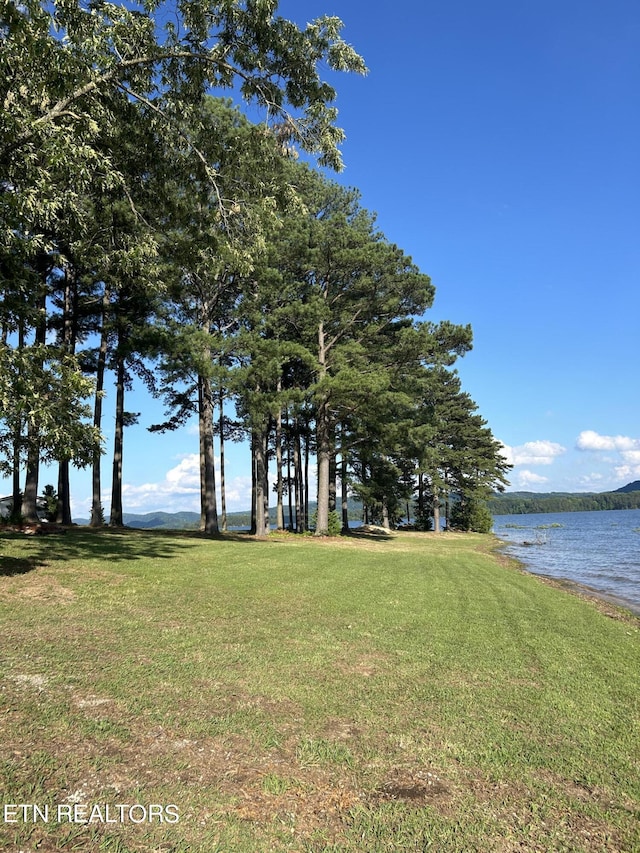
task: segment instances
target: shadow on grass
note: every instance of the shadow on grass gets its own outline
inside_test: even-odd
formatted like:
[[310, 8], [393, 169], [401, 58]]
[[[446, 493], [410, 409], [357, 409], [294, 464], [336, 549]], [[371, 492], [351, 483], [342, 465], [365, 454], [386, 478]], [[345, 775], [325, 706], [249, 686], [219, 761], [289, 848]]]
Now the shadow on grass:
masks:
[[110, 529], [90, 530], [86, 528], [74, 528], [66, 530], [65, 535], [50, 534], [45, 536], [27, 537], [19, 533], [6, 534], [4, 538], [15, 543], [24, 543], [25, 550], [29, 550], [29, 556], [17, 558], [2, 557], [2, 564], [11, 560], [15, 566], [24, 565], [23, 572], [47, 563], [75, 558], [96, 558], [113, 562], [130, 561], [146, 558], [170, 559], [186, 549], [196, 546], [185, 537], [173, 532], [157, 533], [156, 532]]
[[393, 533], [363, 531], [361, 532], [357, 530], [351, 530], [347, 533], [340, 534], [346, 537], [358, 540], [362, 540], [371, 542], [376, 541], [387, 542], [393, 540], [395, 537]]
[[[195, 530], [156, 530], [133, 528], [104, 528], [72, 527], [62, 531], [63, 535], [52, 532], [46, 535], [28, 536], [18, 532], [8, 532], [0, 535], [0, 539], [11, 542], [26, 554], [19, 557], [0, 557], [0, 576], [24, 574], [41, 566], [71, 559], [97, 559], [115, 563], [145, 559], [173, 559], [204, 542], [209, 542], [214, 550], [217, 543], [234, 543], [261, 546], [282, 542], [283, 537], [275, 535], [261, 538], [244, 531], [231, 531], [212, 536]], [[363, 532], [349, 535], [350, 538], [382, 542], [390, 540], [394, 536], [378, 533]], [[292, 534], [288, 534], [286, 538], [298, 538]]]
[[[267, 543], [270, 539], [259, 539], [247, 533], [236, 531], [212, 536], [195, 530], [155, 530], [132, 528], [104, 528], [72, 527], [62, 531], [64, 535], [53, 533], [29, 537], [17, 532], [4, 533], [0, 538], [23, 545], [29, 556], [21, 557], [1, 557], [2, 565], [11, 561], [11, 574], [23, 573], [48, 563], [76, 558], [108, 560], [112, 562], [133, 561], [141, 559], [171, 559], [204, 542], [209, 542], [214, 549], [217, 542], [230, 542], [254, 544]], [[9, 573], [1, 570], [0, 575]]]
[[37, 557], [28, 557], [24, 558], [8, 557], [2, 556], [0, 559], [0, 576], [8, 577], [25, 574], [43, 565], [43, 561]]

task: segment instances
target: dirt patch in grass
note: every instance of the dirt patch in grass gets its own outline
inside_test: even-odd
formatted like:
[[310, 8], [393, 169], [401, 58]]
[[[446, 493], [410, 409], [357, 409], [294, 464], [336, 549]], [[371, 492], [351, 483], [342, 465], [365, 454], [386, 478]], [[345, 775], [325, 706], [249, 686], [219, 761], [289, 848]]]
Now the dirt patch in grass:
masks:
[[6, 600], [14, 596], [24, 600], [35, 600], [49, 603], [62, 604], [67, 604], [76, 600], [76, 594], [70, 589], [64, 586], [54, 577], [39, 575], [35, 577], [30, 577], [22, 582], [15, 580], [13, 584], [0, 584], [0, 597]]
[[[271, 850], [323, 849], [330, 844], [350, 852], [359, 849], [352, 834], [360, 814], [372, 820], [391, 806], [411, 824], [428, 808], [435, 821], [454, 823], [470, 807], [492, 832], [483, 836], [491, 849], [508, 853], [522, 850], [522, 838], [527, 837], [528, 852], [567, 849], [565, 839], [576, 836], [576, 850], [624, 851], [614, 829], [586, 813], [594, 802], [603, 807], [603, 793], [560, 778], [540, 778], [535, 784], [548, 792], [543, 796], [526, 783], [504, 780], [498, 784], [479, 774], [471, 776], [468, 771], [448, 775], [417, 762], [394, 766], [392, 749], [382, 730], [372, 743], [370, 734], [346, 719], [331, 718], [314, 739], [305, 733], [303, 720], [290, 715], [278, 745], [261, 747], [252, 736], [231, 731], [211, 736], [191, 736], [177, 728], [146, 724], [144, 718], [134, 719], [115, 702], [96, 694], [72, 694], [74, 710], [96, 723], [82, 738], [39, 735], [37, 753], [51, 757], [37, 768], [27, 741], [15, 738], [6, 760], [17, 778], [13, 788], [32, 785], [35, 777], [42, 778], [42, 791], [33, 793], [26, 803], [46, 796], [58, 803], [127, 803], [147, 801], [177, 803], [181, 823], [173, 829], [126, 824], [116, 827], [84, 828], [87, 845], [77, 849], [98, 849], [108, 835], [121, 837], [128, 851], [159, 850], [169, 837], [196, 846], [208, 832], [212, 838], [221, 826], [238, 825], [259, 843], [262, 838]], [[34, 825], [18, 849], [45, 851], [64, 848], [67, 827]], [[267, 697], [238, 695], [234, 699], [261, 709], [279, 729], [285, 707]], [[40, 679], [13, 677], [14, 690], [35, 689], [42, 702], [50, 686]], [[359, 757], [354, 766], [348, 760], [351, 753], [360, 757], [363, 742], [378, 748], [374, 766], [367, 767]], [[26, 722], [13, 715], [10, 722], [18, 731]], [[569, 813], [561, 804], [578, 803]]]
[[64, 586], [58, 579], [47, 562], [38, 557], [32, 556], [23, 558], [4, 557], [0, 558], [0, 600], [7, 601], [14, 597], [23, 600], [30, 600], [47, 603], [64, 604], [75, 601], [77, 595], [72, 590]]
[[340, 741], [347, 741], [358, 738], [363, 734], [363, 729], [355, 725], [352, 721], [336, 719], [335, 718], [327, 721], [322, 730], [323, 736]]
[[412, 772], [408, 771], [396, 770], [386, 776], [386, 780], [373, 793], [372, 799], [378, 799], [390, 801], [402, 801], [418, 807], [433, 803], [448, 798], [450, 794], [450, 790], [440, 777], [429, 771], [420, 770]]
[[381, 653], [370, 653], [359, 655], [348, 661], [342, 660], [337, 661], [335, 665], [338, 671], [348, 676], [370, 677], [389, 667], [389, 656], [386, 656]]

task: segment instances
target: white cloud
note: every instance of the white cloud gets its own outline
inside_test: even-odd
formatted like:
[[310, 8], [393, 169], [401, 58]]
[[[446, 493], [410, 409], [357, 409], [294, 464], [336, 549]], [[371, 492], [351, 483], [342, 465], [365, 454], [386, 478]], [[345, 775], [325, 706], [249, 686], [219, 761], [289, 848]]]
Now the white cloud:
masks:
[[[123, 508], [125, 512], [137, 512], [141, 513], [155, 511], [175, 512], [180, 511], [200, 512], [200, 479], [199, 454], [189, 454], [182, 458], [179, 463], [169, 470], [161, 482], [136, 485], [129, 483], [123, 483]], [[249, 509], [251, 502], [251, 477], [244, 476], [226, 477], [225, 492], [227, 512], [231, 512]], [[218, 498], [218, 511], [220, 511], [220, 475], [219, 458], [216, 456], [215, 463]], [[105, 504], [110, 503], [110, 496], [104, 495]]]
[[621, 480], [632, 480], [630, 479], [640, 478], [640, 465], [621, 465], [623, 466], [618, 466], [614, 469], [617, 477]]
[[625, 436], [611, 436], [601, 435], [594, 431], [587, 430], [580, 433], [576, 443], [576, 448], [583, 451], [608, 451], [615, 450], [624, 453], [631, 452], [640, 453], [640, 439], [636, 439]]
[[[594, 431], [588, 430], [580, 433], [576, 443], [577, 450], [596, 452], [607, 451], [618, 451], [620, 463], [614, 468], [616, 477], [621, 480], [628, 480], [633, 478], [640, 477], [640, 439], [620, 435], [616, 436], [601, 435]], [[615, 460], [605, 460], [611, 462]]]
[[548, 482], [548, 478], [525, 469], [525, 470], [518, 472], [517, 477], [517, 484], [522, 487], [525, 487], [533, 485], [540, 485]]
[[506, 459], [510, 464], [515, 466], [526, 465], [549, 465], [553, 463], [557, 457], [566, 452], [566, 448], [557, 443], [546, 440], [539, 440], [528, 442], [519, 446], [513, 446], [503, 445], [503, 453]]
[[591, 473], [580, 477], [579, 482], [580, 486], [589, 489], [601, 486], [602, 483], [605, 479], [604, 474], [597, 472], [593, 472]]
[[200, 485], [200, 467], [198, 454], [189, 454], [182, 459], [177, 466], [168, 471], [165, 477], [165, 483], [179, 493], [189, 493], [195, 491], [199, 491]]

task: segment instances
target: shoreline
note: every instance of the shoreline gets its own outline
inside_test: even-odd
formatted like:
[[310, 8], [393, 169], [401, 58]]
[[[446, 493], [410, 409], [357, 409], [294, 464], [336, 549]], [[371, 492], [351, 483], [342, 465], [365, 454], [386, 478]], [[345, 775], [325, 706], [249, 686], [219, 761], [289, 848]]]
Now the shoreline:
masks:
[[523, 561], [507, 552], [507, 548], [514, 544], [499, 538], [495, 533], [494, 535], [498, 541], [497, 553], [517, 567], [522, 572], [539, 579], [544, 583], [594, 603], [601, 611], [614, 618], [620, 618], [626, 615], [635, 620], [640, 620], [640, 604], [636, 603], [614, 593], [604, 591], [565, 577], [559, 577], [544, 573], [531, 570]]
[[579, 597], [605, 606], [599, 608], [609, 615], [612, 615], [606, 605], [610, 605], [618, 611], [622, 610], [635, 619], [640, 620], [640, 605], [613, 593], [609, 593], [567, 578], [553, 576], [532, 571], [523, 566], [522, 568], [526, 573], [539, 578], [547, 584], [566, 591]]

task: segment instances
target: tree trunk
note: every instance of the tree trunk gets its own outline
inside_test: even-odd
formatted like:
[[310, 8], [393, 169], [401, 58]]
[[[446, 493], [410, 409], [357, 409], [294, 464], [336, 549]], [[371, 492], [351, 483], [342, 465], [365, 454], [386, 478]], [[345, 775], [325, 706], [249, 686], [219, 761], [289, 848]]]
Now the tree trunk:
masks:
[[[28, 523], [37, 523], [39, 520], [37, 512], [37, 498], [39, 475], [40, 451], [39, 427], [29, 422], [27, 433], [28, 448], [24, 491], [21, 508], [21, 514]], [[35, 344], [45, 345], [46, 341], [46, 272], [43, 265], [41, 272], [43, 279], [38, 299], [38, 320], [35, 333]]]
[[419, 472], [418, 477], [418, 489], [417, 512], [420, 523], [424, 525], [424, 477], [422, 472]]
[[294, 442], [294, 475], [295, 497], [296, 531], [300, 533], [305, 531], [304, 515], [302, 511], [303, 492], [302, 490], [303, 484], [301, 455], [299, 421], [300, 420], [296, 419]]
[[341, 489], [342, 533], [349, 533], [348, 502], [348, 482], [347, 459], [345, 432], [345, 427], [342, 423], [341, 432]]
[[433, 500], [433, 518], [434, 532], [439, 533], [441, 532], [440, 514], [440, 501], [438, 488], [436, 486], [432, 486]]
[[219, 393], [219, 433], [220, 455], [220, 483], [221, 505], [221, 523], [223, 532], [227, 531], [226, 493], [225, 474], [225, 448], [224, 425], [224, 393], [221, 386]]
[[390, 529], [390, 524], [388, 508], [388, 502], [386, 496], [383, 496], [382, 501], [382, 526], [385, 528]]
[[[329, 497], [329, 462], [330, 458], [329, 409], [326, 392], [322, 391], [316, 414], [317, 448], [317, 511], [316, 536], [326, 535], [328, 531]], [[318, 347], [319, 381], [323, 379], [327, 374], [324, 324], [320, 323], [318, 329]]]
[[329, 407], [327, 401], [323, 400], [318, 407], [316, 426], [318, 441], [318, 512], [316, 524], [316, 536], [326, 536], [329, 530], [329, 455], [330, 451], [329, 442], [329, 416], [328, 411]]
[[[102, 301], [101, 335], [96, 374], [96, 388], [94, 406], [94, 416], [93, 423], [97, 430], [101, 430], [104, 381], [108, 343], [108, 336], [106, 327], [108, 307], [110, 302], [110, 292], [105, 288]], [[92, 468], [92, 503], [90, 527], [101, 527], [105, 522], [101, 496], [101, 448], [96, 448], [93, 453]]]
[[265, 463], [263, 495], [264, 529], [264, 535], [268, 536], [270, 532], [270, 499], [268, 473], [268, 431], [265, 435], [265, 442], [264, 453]]
[[[284, 530], [283, 491], [284, 493], [283, 485], [282, 468], [283, 464], [282, 453], [282, 412], [279, 408], [276, 418], [275, 425], [275, 449], [276, 471], [277, 504], [276, 513], [276, 526], [278, 530]], [[281, 391], [281, 383], [279, 379], [278, 384], [278, 391]]]
[[59, 462], [57, 496], [56, 523], [61, 525], [70, 526], [72, 523], [70, 504], [69, 461], [65, 459]]
[[257, 531], [257, 487], [256, 464], [256, 457], [255, 436], [253, 431], [251, 431], [251, 467], [252, 479], [251, 502], [251, 515], [250, 534], [255, 535]]
[[[22, 439], [23, 422], [20, 418], [17, 423], [12, 446], [13, 456], [12, 479], [12, 509], [11, 514], [17, 522], [21, 516], [22, 494], [20, 482]], [[20, 319], [18, 334], [18, 350], [24, 349], [25, 343], [25, 326], [24, 321]], [[6, 337], [3, 341], [3, 345], [6, 346]], [[6, 331], [6, 326], [3, 330], [3, 336]]]
[[[66, 265], [65, 273], [63, 328], [63, 349], [72, 356], [75, 352], [77, 331], [77, 307], [78, 303], [77, 286], [77, 274], [75, 268], [70, 268]], [[70, 503], [69, 459], [60, 459], [59, 463], [58, 476], [58, 500], [56, 512], [56, 523], [69, 526], [72, 522]]]
[[36, 523], [39, 521], [36, 502], [38, 489], [39, 473], [39, 445], [33, 427], [29, 425], [28, 434], [28, 439], [29, 443], [26, 468], [25, 484], [21, 507], [21, 514], [27, 523]]
[[444, 491], [445, 493], [444, 498], [445, 520], [445, 529], [449, 531], [450, 525], [450, 494], [448, 485], [447, 477], [445, 473], [444, 478]]
[[337, 463], [335, 446], [331, 449], [329, 465], [329, 502], [328, 507], [330, 513], [336, 511], [337, 503]]
[[269, 528], [268, 505], [268, 470], [266, 450], [266, 441], [268, 437], [268, 432], [264, 425], [254, 429], [254, 438], [256, 482], [256, 535], [261, 538], [267, 535]]
[[291, 533], [295, 528], [293, 518], [293, 486], [291, 472], [291, 437], [289, 429], [288, 410], [285, 410], [286, 414], [287, 453], [287, 486], [288, 508], [288, 528]]
[[119, 355], [117, 359], [116, 372], [116, 402], [114, 446], [112, 473], [112, 489], [110, 515], [110, 527], [123, 527], [122, 486], [123, 443], [124, 423], [125, 371], [125, 363], [124, 356]]
[[12, 508], [11, 515], [17, 520], [21, 517], [22, 493], [20, 483], [20, 472], [21, 462], [20, 458], [21, 448], [21, 436], [14, 439], [13, 450], [12, 490]]
[[219, 533], [215, 484], [214, 450], [213, 441], [213, 396], [209, 377], [199, 376], [198, 380], [199, 396], [200, 469], [201, 497], [201, 531], [209, 535], [215, 535]]
[[317, 514], [316, 535], [320, 536], [328, 534], [329, 492], [330, 448], [329, 441], [328, 405], [325, 399], [318, 407], [317, 416], [317, 458], [318, 480]]
[[304, 456], [303, 485], [303, 506], [304, 524], [305, 530], [310, 530], [310, 493], [309, 478], [310, 456], [310, 442], [309, 425], [307, 421], [305, 423]]

